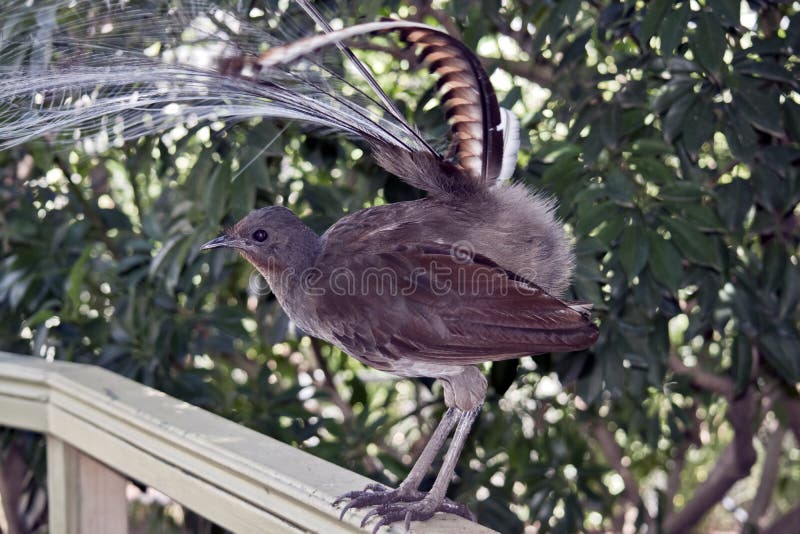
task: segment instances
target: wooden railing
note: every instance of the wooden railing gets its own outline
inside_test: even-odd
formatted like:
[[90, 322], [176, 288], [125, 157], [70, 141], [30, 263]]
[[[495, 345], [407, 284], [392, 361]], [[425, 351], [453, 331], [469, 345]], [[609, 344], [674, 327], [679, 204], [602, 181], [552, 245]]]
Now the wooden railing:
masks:
[[[358, 526], [365, 512], [349, 512], [343, 521], [338, 521], [338, 511], [331, 506], [335, 496], [371, 482], [364, 477], [142, 385], [95, 366], [41, 360], [0, 352], [0, 425], [43, 433], [47, 440], [49, 530], [52, 534], [127, 533], [127, 506], [125, 492], [128, 476], [160, 491], [181, 504], [229, 530], [244, 533], [318, 532], [322, 533], [363, 532]], [[493, 531], [453, 516], [438, 514], [430, 521], [412, 526], [412, 532], [485, 534]]]

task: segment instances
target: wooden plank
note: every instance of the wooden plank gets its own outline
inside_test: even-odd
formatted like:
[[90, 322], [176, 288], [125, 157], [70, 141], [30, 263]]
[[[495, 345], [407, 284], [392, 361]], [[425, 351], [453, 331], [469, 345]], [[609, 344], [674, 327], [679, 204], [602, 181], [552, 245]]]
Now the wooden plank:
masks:
[[[330, 505], [338, 494], [365, 486], [371, 480], [154, 390], [93, 366], [43, 360], [0, 353], [0, 404], [9, 399], [3, 395], [3, 386], [13, 382], [17, 394], [47, 401], [47, 411], [37, 419], [51, 434], [111, 467], [152, 486], [220, 525], [236, 532], [364, 532], [358, 525], [365, 511], [348, 512], [344, 522], [338, 520], [338, 512]], [[429, 533], [487, 534], [492, 530], [459, 518], [439, 514], [432, 520], [411, 528]]]
[[301, 527], [290, 524], [266, 510], [242, 501], [223, 489], [201, 479], [179, 464], [171, 465], [150, 454], [146, 450], [120, 439], [88, 422], [53, 406], [51, 414], [53, 418], [52, 432], [64, 437], [65, 441], [90, 455], [102, 457], [108, 465], [125, 472], [129, 476], [155, 488], [203, 516], [234, 532], [246, 533], [273, 532], [277, 534], [305, 532]]
[[4, 426], [38, 432], [45, 432], [48, 426], [46, 417], [47, 409], [46, 403], [39, 401], [18, 398], [10, 396], [4, 396], [2, 388], [2, 384], [0, 384], [0, 426]]
[[50, 435], [46, 437], [47, 453], [47, 464], [48, 476], [47, 480], [48, 502], [48, 530], [54, 534], [75, 534], [79, 532], [78, 514], [79, 468], [77, 451], [59, 438]]
[[[318, 532], [361, 532], [354, 525], [341, 522], [329, 502], [310, 494], [317, 489], [306, 487], [302, 480], [261, 478], [252, 475], [261, 466], [241, 464], [236, 471], [232, 469], [228, 451], [221, 449], [212, 452], [199, 450], [187, 445], [194, 436], [187, 433], [185, 427], [177, 433], [175, 428], [167, 428], [166, 440], [164, 434], [163, 421], [151, 427], [141, 428], [144, 414], [113, 413], [118, 406], [107, 400], [100, 409], [93, 404], [84, 404], [62, 391], [53, 391], [51, 398], [51, 430], [91, 454], [100, 455], [103, 450], [121, 447], [120, 442], [127, 442], [154, 459], [170, 465], [180, 466], [180, 470], [192, 474], [191, 478], [181, 478], [182, 487], [171, 484], [180, 474], [152, 465], [136, 474], [131, 466], [125, 467], [126, 472], [204, 515], [211, 501], [202, 499], [190, 502], [188, 498], [198, 495], [206, 495], [211, 487], [223, 488], [234, 496], [260, 509], [272, 511], [273, 515], [283, 516], [285, 522], [292, 523], [297, 516], [303, 518], [302, 526]], [[316, 458], [297, 458], [298, 450], [254, 432], [248, 444], [259, 448], [259, 453], [271, 454], [271, 459], [279, 465], [284, 462], [307, 462]], [[222, 515], [211, 520], [234, 530], [227, 521], [236, 521], [241, 530], [244, 516], [228, 508], [216, 511]], [[85, 436], [93, 432], [80, 421], [89, 422], [117, 439], [112, 444], [96, 445], [105, 437], [97, 436], [92, 440], [84, 440]], [[242, 441], [235, 433], [242, 430], [238, 425], [220, 420], [232, 426], [227, 437], [230, 443]], [[182, 411], [182, 418], [189, 420], [196, 408], [186, 405]], [[112, 462], [108, 453], [104, 453], [103, 459], [115, 467], [123, 468]], [[257, 524], [268, 519], [259, 515], [253, 522]], [[326, 466], [358, 476], [326, 462]], [[133, 457], [135, 451], [127, 450], [126, 455]], [[170, 476], [160, 476], [168, 471]], [[170, 440], [175, 434], [179, 439]]]
[[79, 452], [78, 457], [80, 507], [79, 512], [79, 532], [85, 533], [110, 534], [127, 534], [128, 527], [126, 489], [127, 485], [127, 479], [93, 458]]
[[127, 517], [127, 502], [125, 492], [127, 480], [119, 474], [56, 437], [48, 434], [47, 441], [49, 530], [55, 534], [79, 534], [83, 533], [110, 534], [126, 534], [128, 530]]

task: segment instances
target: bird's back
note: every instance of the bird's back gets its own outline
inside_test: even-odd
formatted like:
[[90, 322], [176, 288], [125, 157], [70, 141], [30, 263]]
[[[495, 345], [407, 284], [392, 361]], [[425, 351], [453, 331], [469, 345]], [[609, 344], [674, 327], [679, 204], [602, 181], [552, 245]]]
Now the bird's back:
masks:
[[461, 257], [476, 255], [485, 256], [504, 269], [514, 272], [537, 285], [554, 296], [560, 296], [569, 284], [574, 262], [570, 244], [562, 226], [553, 213], [555, 203], [548, 198], [532, 192], [522, 185], [501, 184], [489, 189], [454, 199], [429, 197], [421, 200], [395, 203], [361, 210], [342, 218], [323, 235], [323, 251], [320, 258], [333, 251], [338, 255], [345, 249], [351, 254], [379, 253], [396, 244], [436, 243], [450, 247], [453, 253]]

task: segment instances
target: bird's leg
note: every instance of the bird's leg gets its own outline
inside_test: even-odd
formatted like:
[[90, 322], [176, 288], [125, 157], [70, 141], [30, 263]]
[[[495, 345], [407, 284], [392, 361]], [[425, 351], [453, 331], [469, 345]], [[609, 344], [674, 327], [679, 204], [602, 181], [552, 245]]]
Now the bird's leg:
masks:
[[[426, 521], [438, 511], [455, 514], [474, 520], [474, 515], [463, 505], [445, 499], [446, 492], [455, 470], [456, 465], [467, 437], [484, 401], [487, 387], [486, 379], [475, 366], [466, 367], [458, 374], [441, 377], [444, 388], [445, 403], [449, 408], [447, 416], [454, 412], [458, 422], [453, 438], [444, 458], [443, 463], [432, 488], [428, 494], [413, 490], [414, 499], [394, 499], [381, 503], [364, 517], [362, 526], [374, 516], [378, 516], [379, 520], [373, 530], [373, 534], [377, 532], [381, 527], [401, 520], [405, 522], [406, 532], [410, 527], [410, 521]], [[435, 452], [427, 456], [427, 446], [421, 457], [432, 458]], [[412, 479], [411, 484], [418, 485], [418, 481]], [[448, 428], [445, 436], [453, 426], [451, 422]], [[420, 467], [422, 473], [428, 469]], [[421, 476], [418, 472], [415, 477]]]
[[437, 455], [444, 445], [448, 437], [458, 420], [458, 412], [457, 408], [450, 407], [446, 412], [409, 473], [397, 489], [401, 492], [412, 492], [417, 490], [425, 475], [435, 459]]
[[456, 465], [471, 427], [481, 408], [480, 405], [468, 411], [457, 410], [461, 413], [459, 422], [450, 445], [445, 455], [443, 463], [432, 488], [422, 499], [411, 502], [396, 502], [380, 506], [371, 512], [364, 518], [364, 523], [376, 514], [380, 519], [373, 529], [373, 534], [381, 527], [397, 521], [404, 521], [406, 533], [410, 531], [410, 521], [425, 521], [439, 511], [458, 514], [474, 520], [471, 514], [467, 515], [463, 513], [466, 507], [445, 500], [445, 495], [455, 470]]
[[396, 490], [389, 490], [380, 484], [369, 484], [364, 490], [352, 491], [338, 497], [334, 503], [334, 506], [349, 498], [350, 502], [341, 510], [340, 519], [351, 508], [362, 508], [368, 506], [383, 505], [398, 501], [419, 500], [425, 496], [417, 491], [422, 480], [459, 419], [458, 408], [450, 407], [443, 416], [411, 470], [407, 476]]

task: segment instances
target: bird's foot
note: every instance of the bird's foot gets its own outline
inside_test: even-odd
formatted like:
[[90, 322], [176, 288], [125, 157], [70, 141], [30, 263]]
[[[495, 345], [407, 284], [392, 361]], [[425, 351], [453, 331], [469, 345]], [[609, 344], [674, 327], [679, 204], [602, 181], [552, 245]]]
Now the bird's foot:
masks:
[[340, 514], [341, 519], [350, 508], [356, 509], [371, 506], [377, 506], [365, 515], [360, 526], [365, 526], [372, 518], [380, 518], [372, 530], [374, 534], [382, 527], [401, 520], [405, 522], [405, 531], [409, 531], [411, 521], [425, 521], [438, 512], [448, 513], [460, 516], [475, 522], [475, 517], [465, 505], [446, 499], [440, 501], [421, 491], [404, 489], [390, 489], [378, 484], [370, 484], [363, 490], [349, 492], [337, 498], [333, 505], [335, 506], [348, 499], [349, 501]]

